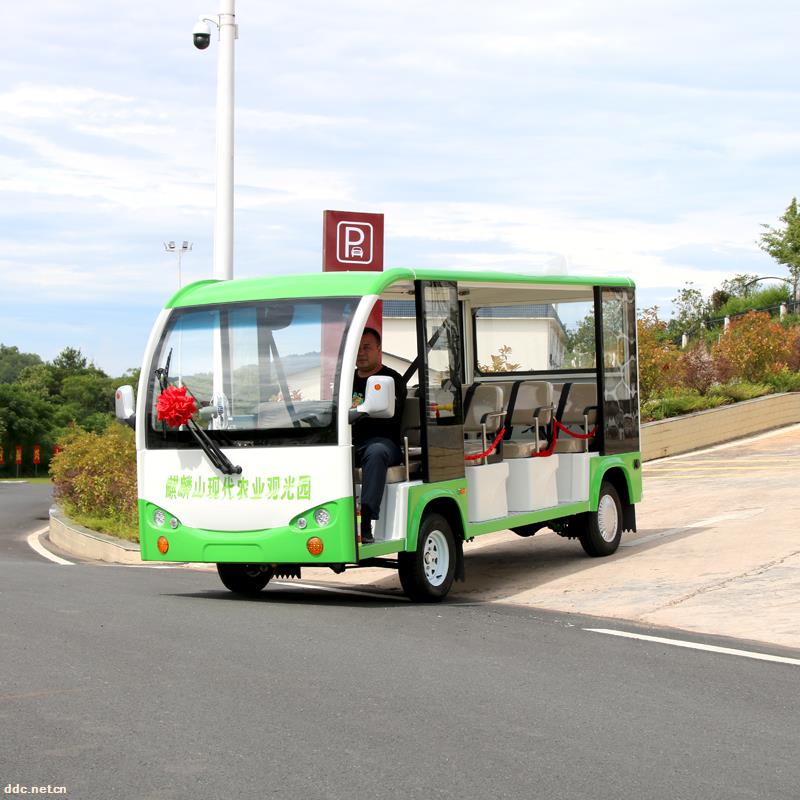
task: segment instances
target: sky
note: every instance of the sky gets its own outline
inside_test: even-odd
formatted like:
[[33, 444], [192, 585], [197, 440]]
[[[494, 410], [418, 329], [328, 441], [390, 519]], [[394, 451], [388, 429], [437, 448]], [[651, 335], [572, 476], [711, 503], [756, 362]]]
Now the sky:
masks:
[[[630, 276], [637, 282], [640, 307], [656, 305], [668, 316], [671, 300], [688, 281], [706, 294], [736, 274], [785, 275], [785, 271], [757, 247], [762, 222], [774, 225], [797, 192], [800, 161], [800, 91], [796, 78], [797, 5], [781, 1], [627, 0], [538, 2], [534, 0], [454, 0], [389, 2], [384, 0], [237, 0], [234, 278], [321, 270], [323, 209], [384, 213], [386, 266], [475, 268]], [[139, 365], [152, 322], [177, 285], [177, 258], [164, 250], [164, 241], [191, 241], [193, 250], [182, 258], [183, 283], [212, 277], [215, 189], [216, 35], [205, 52], [192, 47], [191, 30], [198, 17], [219, 13], [215, 0], [33, 0], [4, 7], [4, 41], [0, 57], [0, 343], [51, 359], [66, 346], [75, 347], [111, 376]]]

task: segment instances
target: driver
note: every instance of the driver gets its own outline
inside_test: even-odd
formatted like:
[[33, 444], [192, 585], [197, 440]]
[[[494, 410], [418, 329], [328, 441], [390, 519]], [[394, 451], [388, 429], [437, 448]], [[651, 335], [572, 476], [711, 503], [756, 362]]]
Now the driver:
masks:
[[374, 419], [366, 416], [354, 423], [352, 433], [357, 467], [362, 467], [361, 502], [361, 543], [373, 543], [373, 522], [379, 518], [381, 501], [385, 487], [388, 467], [402, 463], [401, 438], [401, 421], [407, 390], [401, 374], [382, 364], [381, 336], [377, 330], [367, 326], [363, 331], [356, 360], [356, 369], [353, 381], [352, 408], [364, 402], [367, 380], [371, 375], [383, 375], [393, 377], [395, 385], [395, 415], [389, 419]]

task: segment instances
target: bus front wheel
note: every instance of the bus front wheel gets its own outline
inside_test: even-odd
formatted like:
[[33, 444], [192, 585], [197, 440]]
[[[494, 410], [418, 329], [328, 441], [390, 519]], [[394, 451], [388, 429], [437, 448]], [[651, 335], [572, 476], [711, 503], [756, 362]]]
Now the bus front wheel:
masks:
[[598, 510], [587, 514], [587, 523], [579, 534], [580, 543], [587, 554], [595, 557], [611, 555], [618, 549], [622, 532], [622, 507], [617, 491], [611, 483], [604, 481], [601, 485], [598, 501]]
[[255, 596], [261, 592], [273, 576], [274, 570], [271, 565], [255, 564], [217, 563], [217, 570], [220, 578], [225, 587], [235, 593], [247, 596]]
[[450, 590], [454, 579], [457, 556], [454, 535], [447, 519], [440, 514], [432, 513], [424, 517], [420, 526], [416, 551], [412, 553], [400, 553], [398, 557], [398, 571], [403, 590], [410, 599], [419, 602], [437, 602], [442, 600]]

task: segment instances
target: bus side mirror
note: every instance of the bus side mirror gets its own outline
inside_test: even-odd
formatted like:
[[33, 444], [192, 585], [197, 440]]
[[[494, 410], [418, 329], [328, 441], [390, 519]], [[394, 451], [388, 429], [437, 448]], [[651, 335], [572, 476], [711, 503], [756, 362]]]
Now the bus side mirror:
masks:
[[118, 388], [115, 393], [115, 411], [117, 419], [135, 429], [135, 412], [134, 391], [132, 386], [125, 385]]
[[382, 375], [372, 375], [367, 380], [364, 402], [349, 412], [349, 419], [351, 423], [364, 416], [382, 419], [393, 418], [395, 411], [395, 389], [394, 378]]

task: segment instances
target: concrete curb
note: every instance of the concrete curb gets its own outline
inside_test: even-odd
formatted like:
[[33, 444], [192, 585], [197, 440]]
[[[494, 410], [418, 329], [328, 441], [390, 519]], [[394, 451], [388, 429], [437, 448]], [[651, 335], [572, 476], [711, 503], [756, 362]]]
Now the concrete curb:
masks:
[[141, 564], [140, 545], [96, 532], [72, 522], [58, 508], [52, 508], [50, 512], [49, 538], [52, 543], [64, 551], [76, 556], [98, 561], [121, 564]]

